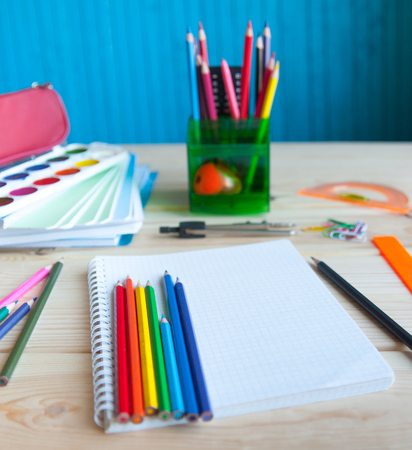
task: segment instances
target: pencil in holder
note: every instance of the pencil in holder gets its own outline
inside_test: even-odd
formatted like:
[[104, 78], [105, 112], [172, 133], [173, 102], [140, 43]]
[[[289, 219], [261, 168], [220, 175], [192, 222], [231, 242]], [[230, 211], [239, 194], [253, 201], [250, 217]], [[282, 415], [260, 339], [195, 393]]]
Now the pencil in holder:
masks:
[[269, 119], [256, 119], [234, 120], [229, 117], [219, 117], [218, 120], [189, 120], [187, 138], [188, 176], [190, 212], [221, 214], [255, 214], [269, 211], [270, 193], [270, 159], [269, 136]]

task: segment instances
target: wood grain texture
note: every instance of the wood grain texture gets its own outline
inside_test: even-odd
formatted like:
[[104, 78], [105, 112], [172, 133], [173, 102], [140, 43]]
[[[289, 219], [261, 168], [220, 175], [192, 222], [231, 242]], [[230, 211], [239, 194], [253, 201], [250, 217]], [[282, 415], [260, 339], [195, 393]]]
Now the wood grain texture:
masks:
[[[174, 225], [183, 220], [205, 220], [209, 224], [238, 222], [243, 220], [294, 221], [298, 232], [291, 240], [307, 262], [313, 256], [323, 260], [410, 332], [412, 332], [412, 295], [393, 272], [369, 239], [375, 235], [394, 234], [412, 252], [412, 219], [385, 211], [296, 195], [299, 189], [322, 183], [351, 180], [387, 184], [412, 196], [410, 169], [412, 165], [412, 144], [276, 144], [271, 147], [271, 212], [265, 215], [240, 217], [191, 215], [188, 208], [186, 156], [185, 145], [130, 146], [139, 156], [139, 162], [148, 164], [160, 173], [145, 212], [144, 226], [128, 247], [100, 249], [0, 249], [0, 299], [40, 268], [65, 256], [65, 264], [60, 276], [8, 386], [0, 389], [0, 428], [2, 450], [26, 448], [93, 449], [151, 448], [190, 449], [248, 449], [259, 448], [315, 449], [409, 449], [412, 436], [412, 353], [320, 274], [322, 280], [382, 354], [396, 372], [396, 381], [389, 390], [378, 393], [195, 424], [117, 435], [106, 435], [93, 423], [93, 410], [88, 293], [87, 288], [87, 262], [97, 255], [134, 255], [155, 254], [263, 242], [268, 239], [260, 236], [244, 236], [222, 233], [200, 240], [182, 240], [172, 236], [159, 234], [159, 225]], [[361, 219], [369, 224], [367, 243], [359, 244], [336, 241], [323, 237], [320, 232], [301, 232], [303, 226], [318, 226], [328, 218], [351, 222]], [[23, 323], [0, 341], [0, 366], [4, 365]]]

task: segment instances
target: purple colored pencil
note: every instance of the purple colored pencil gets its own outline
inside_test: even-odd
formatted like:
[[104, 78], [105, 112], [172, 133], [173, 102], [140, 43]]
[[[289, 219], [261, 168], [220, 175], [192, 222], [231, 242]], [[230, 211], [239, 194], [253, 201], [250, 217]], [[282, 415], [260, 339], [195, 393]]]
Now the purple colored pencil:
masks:
[[263, 32], [264, 54], [264, 65], [265, 69], [266, 67], [269, 62], [271, 55], [271, 31], [269, 27], [268, 23], [266, 20], [265, 25]]
[[36, 299], [36, 298], [28, 301], [23, 304], [11, 315], [0, 325], [0, 340], [20, 321], [30, 310], [32, 306]]

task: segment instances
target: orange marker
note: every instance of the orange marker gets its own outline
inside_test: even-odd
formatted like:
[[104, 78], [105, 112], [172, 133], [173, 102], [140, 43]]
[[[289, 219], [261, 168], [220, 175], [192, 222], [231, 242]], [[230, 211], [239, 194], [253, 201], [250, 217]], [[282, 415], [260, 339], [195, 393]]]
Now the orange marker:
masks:
[[412, 292], [412, 257], [395, 236], [375, 236], [372, 240], [376, 247], [381, 251], [382, 255], [409, 290]]
[[132, 280], [127, 275], [126, 284], [126, 300], [127, 340], [128, 360], [130, 388], [130, 399], [131, 421], [134, 423], [141, 423], [145, 416], [143, 400], [143, 393], [141, 372], [138, 333], [136, 307], [134, 289]]

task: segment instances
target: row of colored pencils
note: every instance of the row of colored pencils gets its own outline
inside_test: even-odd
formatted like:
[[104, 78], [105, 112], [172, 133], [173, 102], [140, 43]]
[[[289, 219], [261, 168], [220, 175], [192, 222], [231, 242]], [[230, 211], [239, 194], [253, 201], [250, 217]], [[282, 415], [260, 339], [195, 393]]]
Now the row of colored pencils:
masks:
[[[198, 44], [189, 26], [186, 35], [192, 110], [192, 116], [194, 120], [206, 119], [217, 120], [218, 116], [216, 109], [214, 93], [210, 71], [206, 35], [202, 23], [199, 21]], [[279, 79], [279, 61], [275, 62], [275, 53], [271, 54], [271, 32], [267, 21], [263, 31], [263, 39], [259, 33], [256, 43], [256, 101], [254, 113], [254, 118], [269, 119]], [[241, 73], [240, 101], [239, 105], [229, 66], [225, 59], [221, 58], [221, 71], [231, 117], [236, 120], [248, 118], [253, 46], [253, 31], [251, 22], [249, 20], [245, 35], [243, 58]]]
[[[58, 277], [63, 266], [63, 258], [56, 263], [43, 268], [35, 274], [0, 302], [0, 306], [4, 305], [0, 310], [0, 339], [2, 338], [31, 311], [30, 315], [23, 328], [3, 368], [0, 373], [0, 386], [7, 385], [22, 354], [36, 324]], [[17, 309], [17, 305], [21, 297], [25, 293], [47, 276], [49, 277], [38, 299], [36, 298], [23, 302]]]
[[137, 424], [142, 422], [146, 416], [157, 417], [164, 422], [172, 417], [178, 420], [184, 417], [190, 422], [196, 422], [200, 417], [204, 420], [211, 420], [213, 416], [211, 409], [186, 299], [183, 284], [178, 280], [174, 286], [171, 276], [166, 272], [164, 276], [164, 286], [170, 322], [163, 315], [159, 323], [154, 287], [148, 281], [144, 288], [140, 283], [134, 288], [131, 278], [127, 276], [125, 286], [118, 282], [114, 291], [115, 330], [114, 335], [117, 420], [121, 423], [131, 421]]

